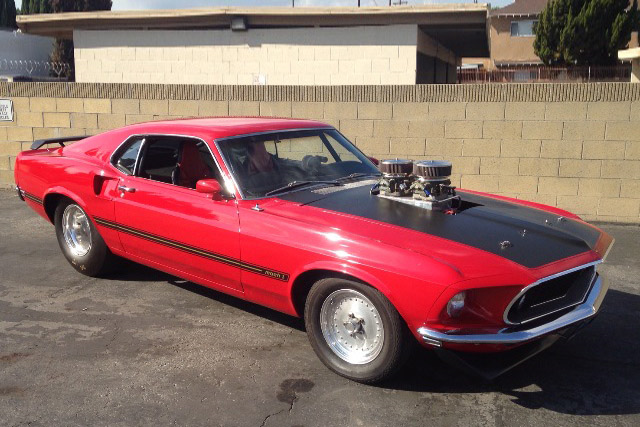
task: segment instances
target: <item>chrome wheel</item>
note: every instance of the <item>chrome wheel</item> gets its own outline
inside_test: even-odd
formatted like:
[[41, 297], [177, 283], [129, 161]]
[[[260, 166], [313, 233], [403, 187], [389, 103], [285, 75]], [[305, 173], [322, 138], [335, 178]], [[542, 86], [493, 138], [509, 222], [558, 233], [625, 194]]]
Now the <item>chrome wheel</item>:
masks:
[[85, 255], [90, 251], [92, 242], [91, 237], [91, 230], [89, 220], [84, 211], [78, 206], [74, 204], [70, 204], [64, 210], [62, 218], [62, 230], [65, 241], [69, 249], [74, 256], [80, 257]]
[[360, 292], [350, 289], [340, 289], [332, 293], [324, 300], [320, 312], [320, 325], [325, 340], [332, 351], [340, 358], [351, 364], [365, 364], [374, 360], [381, 352], [384, 342], [384, 327], [378, 311], [372, 302]]

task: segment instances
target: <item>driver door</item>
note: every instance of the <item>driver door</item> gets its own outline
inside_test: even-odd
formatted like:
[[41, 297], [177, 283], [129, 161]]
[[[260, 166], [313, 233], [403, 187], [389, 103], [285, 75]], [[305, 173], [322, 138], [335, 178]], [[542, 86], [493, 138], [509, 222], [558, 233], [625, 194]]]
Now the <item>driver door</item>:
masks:
[[219, 177], [220, 173], [208, 147], [204, 141], [194, 137], [157, 136], [146, 136], [142, 144], [133, 173], [124, 175], [118, 187], [119, 195], [115, 202], [115, 218], [124, 250], [135, 258], [170, 269], [179, 275], [183, 272], [210, 286], [242, 291], [240, 280], [240, 269], [236, 267], [240, 257], [238, 212], [235, 200], [212, 200], [210, 196], [196, 191], [195, 182], [199, 179]]

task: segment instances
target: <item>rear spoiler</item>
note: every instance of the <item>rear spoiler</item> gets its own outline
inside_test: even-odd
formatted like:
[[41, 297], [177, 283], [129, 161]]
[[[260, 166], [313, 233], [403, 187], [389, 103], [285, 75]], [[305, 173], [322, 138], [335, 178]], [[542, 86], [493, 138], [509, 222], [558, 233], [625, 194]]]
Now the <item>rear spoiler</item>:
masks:
[[81, 140], [87, 138], [87, 136], [71, 136], [67, 137], [62, 137], [45, 139], [35, 140], [31, 146], [31, 150], [36, 150], [47, 144], [52, 144], [56, 143], [63, 147], [65, 142], [69, 142]]

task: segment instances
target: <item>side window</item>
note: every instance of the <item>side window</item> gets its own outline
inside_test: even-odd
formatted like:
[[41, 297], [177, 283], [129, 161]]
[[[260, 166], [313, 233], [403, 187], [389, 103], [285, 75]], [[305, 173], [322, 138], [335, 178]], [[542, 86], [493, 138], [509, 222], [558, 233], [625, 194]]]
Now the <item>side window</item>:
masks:
[[116, 156], [113, 160], [113, 165], [121, 171], [129, 175], [133, 175], [135, 170], [136, 161], [144, 138], [140, 138], [135, 140], [127, 146], [124, 147]]
[[145, 144], [136, 175], [144, 178], [188, 188], [195, 189], [197, 181], [211, 178], [216, 179], [222, 184], [222, 180], [217, 167], [206, 144], [200, 140], [189, 138], [167, 137], [149, 139]]
[[511, 35], [512, 37], [516, 37], [520, 35], [519, 32], [519, 27], [518, 22], [511, 22]]
[[537, 24], [537, 21], [531, 20], [524, 20], [520, 21], [513, 21], [511, 24], [511, 37], [530, 37], [535, 36], [535, 28]]
[[179, 139], [169, 138], [156, 138], [148, 140], [144, 147], [137, 175], [141, 177], [170, 184], [174, 183], [172, 176], [177, 166], [178, 162], [181, 143]]

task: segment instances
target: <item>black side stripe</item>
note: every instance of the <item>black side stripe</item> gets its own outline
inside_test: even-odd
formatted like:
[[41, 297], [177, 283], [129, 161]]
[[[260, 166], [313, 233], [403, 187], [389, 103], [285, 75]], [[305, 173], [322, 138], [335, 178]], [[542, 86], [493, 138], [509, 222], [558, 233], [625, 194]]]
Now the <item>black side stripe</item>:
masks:
[[24, 197], [34, 202], [39, 204], [43, 204], [43, 200], [33, 195], [22, 190], [22, 193]]
[[171, 240], [137, 229], [119, 224], [115, 222], [100, 218], [94, 217], [95, 222], [99, 225], [113, 229], [178, 250], [215, 261], [274, 279], [285, 282], [289, 280], [289, 274], [269, 269], [256, 265], [244, 262], [238, 259], [219, 254]]

